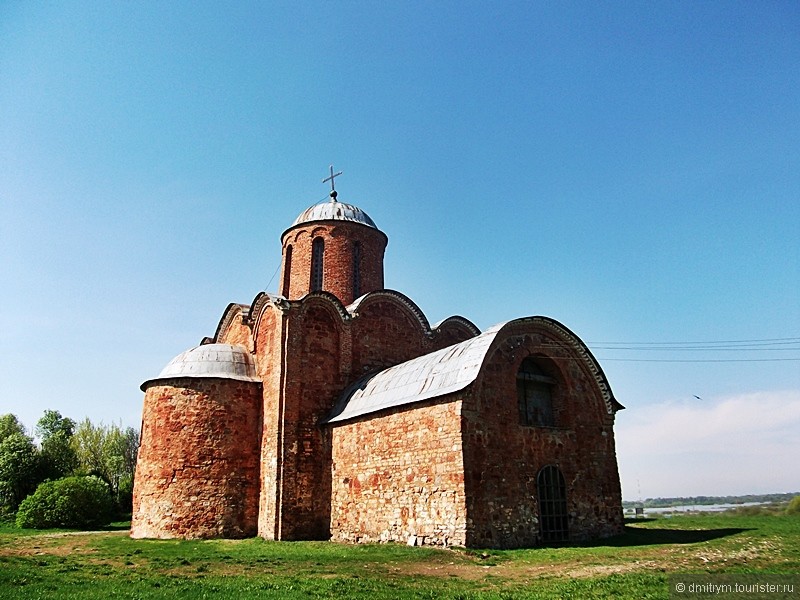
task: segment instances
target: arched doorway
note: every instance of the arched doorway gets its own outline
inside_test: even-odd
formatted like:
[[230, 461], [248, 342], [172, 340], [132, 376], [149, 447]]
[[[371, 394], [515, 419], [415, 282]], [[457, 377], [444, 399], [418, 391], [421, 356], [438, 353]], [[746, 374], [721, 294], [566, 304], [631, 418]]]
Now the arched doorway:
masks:
[[539, 516], [541, 539], [543, 543], [561, 542], [569, 540], [569, 530], [565, 480], [557, 466], [549, 465], [541, 469], [537, 477], [537, 485], [539, 508]]

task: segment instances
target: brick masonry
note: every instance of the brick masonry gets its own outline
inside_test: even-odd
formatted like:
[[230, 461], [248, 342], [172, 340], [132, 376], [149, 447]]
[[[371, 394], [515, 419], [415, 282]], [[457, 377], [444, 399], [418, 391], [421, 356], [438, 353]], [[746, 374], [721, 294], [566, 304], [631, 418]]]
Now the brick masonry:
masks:
[[365, 418], [333, 428], [332, 459], [331, 531], [333, 540], [351, 542], [400, 542], [415, 545], [427, 544], [464, 546], [466, 542], [466, 517], [462, 441], [460, 430], [460, 401], [426, 404], [409, 410], [396, 410], [379, 418]]
[[257, 529], [260, 425], [260, 386], [254, 383], [217, 379], [183, 379], [171, 380], [171, 385], [151, 385], [145, 395], [141, 443], [136, 470], [131, 537], [166, 538], [184, 538], [247, 537], [255, 535]]

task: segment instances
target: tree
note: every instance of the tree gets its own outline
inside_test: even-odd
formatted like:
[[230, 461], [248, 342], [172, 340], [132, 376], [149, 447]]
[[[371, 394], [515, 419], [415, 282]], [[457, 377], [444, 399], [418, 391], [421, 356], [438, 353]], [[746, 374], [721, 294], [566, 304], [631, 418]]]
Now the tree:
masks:
[[37, 423], [35, 430], [38, 437], [44, 442], [56, 435], [62, 434], [68, 438], [72, 437], [76, 426], [75, 421], [69, 418], [63, 417], [59, 411], [46, 410]]
[[43, 417], [37, 423], [36, 432], [41, 440], [41, 479], [56, 479], [73, 474], [79, 465], [77, 454], [71, 443], [71, 439], [74, 433], [75, 423], [72, 419], [62, 417], [59, 411], [46, 410]]
[[80, 464], [80, 469], [85, 473], [98, 475], [110, 485], [112, 494], [121, 509], [128, 510], [130, 502], [129, 495], [132, 488], [139, 442], [139, 432], [132, 428], [123, 429], [115, 424], [108, 426], [102, 424], [94, 425], [87, 418], [78, 424], [72, 437], [72, 446], [75, 450]]
[[9, 435], [0, 442], [0, 513], [13, 513], [25, 497], [34, 491], [39, 481], [41, 463], [39, 453], [31, 438], [21, 433], [16, 432]]
[[9, 413], [9, 414], [0, 415], [0, 443], [12, 434], [17, 433], [23, 435], [27, 435], [24, 427], [15, 415]]

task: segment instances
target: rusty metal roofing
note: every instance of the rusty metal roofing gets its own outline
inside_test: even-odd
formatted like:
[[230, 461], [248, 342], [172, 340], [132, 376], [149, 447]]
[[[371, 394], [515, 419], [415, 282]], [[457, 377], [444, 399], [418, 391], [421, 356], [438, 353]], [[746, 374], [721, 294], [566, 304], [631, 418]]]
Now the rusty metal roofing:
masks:
[[144, 392], [149, 385], [165, 379], [186, 377], [195, 378], [216, 378], [229, 379], [252, 382], [261, 381], [256, 375], [255, 365], [251, 355], [243, 346], [227, 344], [205, 344], [185, 351], [170, 361], [156, 378], [146, 381], [140, 386]]
[[475, 337], [443, 349], [394, 366], [378, 373], [364, 377], [345, 392], [327, 422], [333, 423], [350, 419], [382, 410], [417, 402], [462, 390], [476, 379], [490, 346], [504, 322]]
[[356, 206], [340, 202], [334, 199], [329, 200], [329, 201], [313, 205], [305, 210], [296, 218], [291, 227], [310, 222], [334, 220], [356, 222], [373, 228], [378, 229], [375, 223], [363, 210]]

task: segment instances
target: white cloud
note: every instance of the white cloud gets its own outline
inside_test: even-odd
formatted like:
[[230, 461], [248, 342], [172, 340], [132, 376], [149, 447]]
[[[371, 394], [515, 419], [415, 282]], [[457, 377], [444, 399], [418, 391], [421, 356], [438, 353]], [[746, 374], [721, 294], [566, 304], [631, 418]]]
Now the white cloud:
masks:
[[618, 414], [616, 428], [617, 454], [625, 499], [632, 500], [641, 497], [743, 494], [749, 493], [792, 492], [800, 489], [800, 390], [773, 392], [757, 392], [722, 398], [694, 399], [646, 406], [641, 408], [632, 407]]

